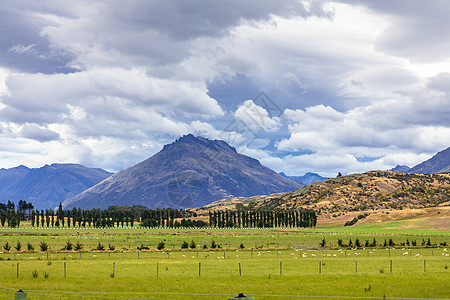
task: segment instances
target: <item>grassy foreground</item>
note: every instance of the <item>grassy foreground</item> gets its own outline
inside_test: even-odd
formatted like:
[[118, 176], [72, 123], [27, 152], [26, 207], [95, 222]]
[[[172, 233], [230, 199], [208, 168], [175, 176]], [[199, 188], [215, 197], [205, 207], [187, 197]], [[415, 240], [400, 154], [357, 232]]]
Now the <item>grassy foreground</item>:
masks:
[[[257, 299], [273, 299], [303, 297], [342, 298], [346, 297], [389, 298], [433, 298], [448, 299], [450, 294], [449, 274], [450, 250], [443, 247], [416, 247], [398, 246], [407, 239], [420, 241], [430, 239], [434, 243], [449, 242], [449, 232], [413, 232], [405, 230], [394, 234], [375, 234], [373, 228], [359, 228], [358, 233], [337, 229], [312, 232], [308, 230], [271, 230], [251, 229], [241, 230], [189, 229], [179, 230], [155, 229], [21, 229], [0, 229], [0, 247], [7, 242], [13, 247], [20, 241], [24, 249], [18, 251], [13, 248], [8, 252], [3, 249], [0, 255], [0, 299], [12, 299], [13, 292], [20, 288], [28, 293], [28, 299], [142, 299], [225, 299], [242, 292]], [[340, 237], [346, 242], [350, 239], [371, 240], [375, 237], [379, 243], [392, 237], [397, 246], [387, 247], [348, 249], [337, 249], [336, 242]], [[83, 250], [79, 252], [60, 250], [69, 241], [83, 243]], [[105, 245], [114, 244], [116, 251], [92, 251], [99, 242]], [[38, 245], [43, 240], [50, 245], [49, 253], [39, 251]], [[196, 242], [196, 249], [181, 249], [181, 242]], [[161, 251], [156, 251], [156, 244], [163, 240], [167, 247]], [[220, 244], [221, 248], [210, 249], [212, 239]], [[325, 249], [320, 249], [319, 244], [324, 237], [328, 243]], [[136, 247], [143, 244], [151, 249], [146, 251], [138, 251]], [[28, 241], [35, 246], [35, 251], [26, 251]], [[238, 248], [241, 242], [246, 249]]]

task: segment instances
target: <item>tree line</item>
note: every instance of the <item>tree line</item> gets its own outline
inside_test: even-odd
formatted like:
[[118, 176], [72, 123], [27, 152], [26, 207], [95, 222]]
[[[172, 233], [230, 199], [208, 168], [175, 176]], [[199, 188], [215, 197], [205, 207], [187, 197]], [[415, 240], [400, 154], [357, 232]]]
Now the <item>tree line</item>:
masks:
[[317, 216], [315, 211], [311, 209], [294, 209], [292, 210], [276, 210], [278, 211], [264, 210], [245, 211], [237, 210], [226, 210], [209, 212], [209, 222], [211, 227], [225, 228], [244, 227], [259, 228], [302, 227], [315, 227], [317, 222]]
[[0, 202], [0, 223], [3, 228], [6, 223], [8, 227], [18, 227], [21, 221], [25, 220], [29, 220], [31, 214], [30, 210], [31, 211], [34, 207], [32, 203], [27, 203], [26, 201], [20, 200], [19, 201], [17, 209], [15, 203], [9, 200], [6, 204]]
[[315, 227], [317, 222], [317, 216], [314, 210], [308, 209], [302, 209], [278, 211], [262, 210], [219, 210], [209, 213], [209, 221], [194, 219], [198, 214], [191, 210], [166, 208], [150, 209], [140, 205], [132, 206], [111, 206], [104, 210], [98, 209], [83, 209], [79, 208], [63, 209], [61, 202], [58, 209], [34, 210], [32, 204], [24, 201], [19, 203], [19, 208], [15, 211], [15, 205], [10, 201], [6, 204], [0, 205], [0, 220], [3, 228], [6, 223], [8, 227], [18, 227], [23, 220], [31, 220], [31, 227], [95, 227], [99, 228], [114, 227], [133, 227], [136, 221], [143, 227], [147, 228], [160, 227], [170, 228], [187, 227], [241, 228], [249, 228], [310, 227]]

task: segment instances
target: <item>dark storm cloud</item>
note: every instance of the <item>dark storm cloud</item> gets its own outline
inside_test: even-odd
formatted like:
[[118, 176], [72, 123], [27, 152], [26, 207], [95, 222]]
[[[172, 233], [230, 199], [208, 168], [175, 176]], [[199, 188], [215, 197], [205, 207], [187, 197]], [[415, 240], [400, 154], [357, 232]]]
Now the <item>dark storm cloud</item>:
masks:
[[37, 13], [44, 13], [57, 12], [53, 9], [46, 5], [46, 1], [4, 1], [0, 7], [0, 65], [10, 68], [28, 72], [54, 73], [59, 72], [65, 73], [73, 71], [67, 64], [71, 57], [68, 53], [51, 49], [49, 42], [46, 37], [40, 36], [40, 31], [46, 23]]
[[285, 17], [307, 17], [312, 15], [321, 16], [329, 16], [322, 8], [323, 1], [314, 1], [311, 5], [308, 1], [288, 0], [273, 1], [269, 0], [249, 0], [245, 1], [237, 0], [213, 1], [208, 0], [190, 1], [181, 0], [165, 1], [149, 1], [136, 0], [132, 1], [116, 1], [109, 7], [112, 18], [133, 26], [137, 29], [153, 28], [177, 40], [194, 39], [203, 36], [216, 37], [226, 34], [234, 27], [244, 22], [269, 21], [273, 15]]
[[392, 22], [379, 37], [376, 45], [379, 50], [389, 54], [408, 58], [412, 60], [423, 61], [439, 61], [450, 57], [450, 41], [448, 38], [450, 31], [450, 1], [442, 0], [431, 0], [427, 1], [415, 0], [378, 0], [374, 1], [370, 0], [343, 0], [342, 2], [358, 5], [363, 5], [374, 11], [386, 16]]

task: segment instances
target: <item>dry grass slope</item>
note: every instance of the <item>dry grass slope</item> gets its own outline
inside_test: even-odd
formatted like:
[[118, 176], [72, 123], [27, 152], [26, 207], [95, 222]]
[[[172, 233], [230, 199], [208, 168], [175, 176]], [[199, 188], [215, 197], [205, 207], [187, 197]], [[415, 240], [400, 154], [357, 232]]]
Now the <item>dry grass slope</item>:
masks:
[[[365, 173], [348, 175], [330, 179], [312, 184], [291, 192], [245, 198], [238, 198], [226, 199], [214, 202], [204, 209], [234, 209], [236, 203], [242, 203], [247, 206], [264, 209], [290, 209], [302, 207], [315, 209], [319, 214], [319, 223], [324, 224], [342, 224], [362, 214], [370, 215], [357, 223], [377, 222], [436, 216], [447, 213], [450, 206], [450, 173], [440, 174], [415, 174], [391, 171], [373, 171]], [[443, 218], [443, 227], [450, 227], [448, 218]]]

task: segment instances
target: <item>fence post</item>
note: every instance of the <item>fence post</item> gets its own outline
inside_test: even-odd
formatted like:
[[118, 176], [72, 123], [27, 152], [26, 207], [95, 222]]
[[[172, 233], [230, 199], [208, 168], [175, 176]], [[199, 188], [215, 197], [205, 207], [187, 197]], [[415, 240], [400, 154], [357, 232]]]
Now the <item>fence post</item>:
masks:
[[201, 264], [199, 261], [199, 278], [201, 275]]
[[158, 279], [159, 273], [158, 275], [159, 271], [158, 273], [159, 269], [159, 265], [157, 261], [156, 270], [156, 275]]
[[424, 274], [426, 271], [426, 260], [424, 260]]
[[239, 263], [239, 276], [241, 276], [241, 263]]
[[112, 274], [114, 278], [115, 276], [115, 262], [113, 262], [113, 273]]
[[66, 278], [66, 262], [64, 262], [64, 278]]
[[390, 273], [392, 273], [392, 269], [393, 265], [392, 260], [390, 260]]
[[19, 263], [17, 263], [17, 278], [19, 278]]
[[280, 276], [282, 276], [282, 263], [280, 260]]
[[357, 275], [358, 269], [357, 260], [356, 262], [355, 260], [355, 272]]
[[321, 261], [319, 261], [319, 274], [321, 274]]

